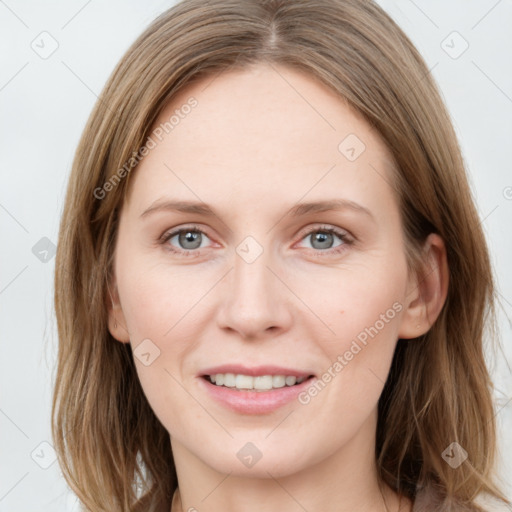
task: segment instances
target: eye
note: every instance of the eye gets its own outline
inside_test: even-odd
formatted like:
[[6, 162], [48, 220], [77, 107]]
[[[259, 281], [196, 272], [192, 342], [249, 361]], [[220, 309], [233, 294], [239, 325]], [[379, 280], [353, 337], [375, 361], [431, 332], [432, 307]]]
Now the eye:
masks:
[[[348, 248], [345, 246], [353, 244], [353, 240], [350, 235], [346, 231], [336, 228], [328, 226], [318, 226], [306, 232], [306, 233], [301, 240], [309, 240], [311, 247], [317, 254], [322, 256], [336, 254]], [[338, 244], [334, 245], [337, 237], [340, 241]], [[327, 253], [325, 254], [318, 254], [320, 253]]]
[[189, 226], [164, 234], [161, 239], [161, 243], [166, 246], [166, 248], [172, 252], [181, 254], [185, 256], [196, 256], [200, 254], [197, 250], [205, 247], [204, 243], [208, 238], [205, 232], [196, 226]]
[[[355, 241], [346, 231], [330, 226], [317, 226], [303, 234], [301, 240], [309, 240], [311, 249], [315, 256], [327, 256], [340, 253]], [[183, 227], [166, 233], [161, 237], [160, 242], [168, 251], [187, 257], [199, 256], [201, 253], [200, 249], [207, 247], [207, 241], [209, 238], [204, 231], [197, 226], [192, 225]], [[337, 238], [340, 243], [335, 243]]]

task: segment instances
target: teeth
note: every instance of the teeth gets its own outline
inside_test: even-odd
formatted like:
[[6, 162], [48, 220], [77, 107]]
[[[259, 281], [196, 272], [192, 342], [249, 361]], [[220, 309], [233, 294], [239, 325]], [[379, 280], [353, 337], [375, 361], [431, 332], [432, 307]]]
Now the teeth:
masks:
[[224, 386], [229, 387], [235, 387], [236, 385], [236, 379], [235, 375], [231, 373], [228, 373], [224, 375]]
[[254, 377], [254, 389], [261, 390], [268, 390], [272, 389], [273, 384], [273, 380], [272, 376], [268, 375], [264, 376], [258, 376]]
[[[238, 389], [253, 389], [254, 385], [254, 377], [238, 374], [235, 379], [235, 387]], [[217, 377], [218, 379], [218, 374]]]
[[287, 386], [291, 386], [295, 384], [296, 382], [296, 377], [292, 376], [287, 376], [285, 380], [285, 382]]
[[285, 376], [279, 375], [277, 375], [272, 377], [272, 387], [275, 388], [280, 388], [285, 386]]
[[287, 386], [292, 386], [296, 384], [299, 384], [304, 381], [307, 377], [302, 377], [279, 375], [273, 375], [256, 376], [256, 377], [240, 374], [225, 373], [227, 374], [217, 374], [209, 376], [211, 382], [218, 386], [222, 386], [244, 390], [249, 390], [264, 391], [281, 388]]

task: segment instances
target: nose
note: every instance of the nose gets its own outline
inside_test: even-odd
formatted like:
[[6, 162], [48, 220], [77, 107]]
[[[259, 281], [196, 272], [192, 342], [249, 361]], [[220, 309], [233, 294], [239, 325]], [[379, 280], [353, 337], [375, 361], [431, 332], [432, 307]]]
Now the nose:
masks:
[[292, 324], [292, 304], [291, 299], [293, 295], [283, 282], [279, 276], [278, 268], [265, 251], [254, 261], [249, 263], [237, 253], [234, 254], [234, 267], [224, 279], [220, 289], [221, 297], [218, 314], [218, 324], [221, 329], [237, 332], [242, 339], [253, 340], [274, 337], [288, 330]]

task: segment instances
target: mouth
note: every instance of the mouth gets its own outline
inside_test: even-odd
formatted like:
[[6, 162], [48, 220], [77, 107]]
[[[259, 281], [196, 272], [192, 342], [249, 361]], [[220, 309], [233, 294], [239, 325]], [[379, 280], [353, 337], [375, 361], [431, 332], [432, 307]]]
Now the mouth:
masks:
[[248, 367], [241, 365], [225, 365], [203, 370], [197, 377], [202, 389], [208, 397], [223, 406], [239, 414], [260, 415], [269, 414], [282, 407], [293, 404], [299, 394], [305, 390], [312, 382], [316, 378], [314, 374], [296, 369], [273, 366]]
[[229, 388], [240, 391], [249, 391], [260, 392], [269, 391], [286, 387], [291, 387], [299, 385], [303, 382], [313, 377], [314, 375], [302, 376], [279, 374], [271, 374], [255, 376], [243, 374], [227, 373], [215, 373], [217, 374], [203, 375], [203, 378], [215, 386]]

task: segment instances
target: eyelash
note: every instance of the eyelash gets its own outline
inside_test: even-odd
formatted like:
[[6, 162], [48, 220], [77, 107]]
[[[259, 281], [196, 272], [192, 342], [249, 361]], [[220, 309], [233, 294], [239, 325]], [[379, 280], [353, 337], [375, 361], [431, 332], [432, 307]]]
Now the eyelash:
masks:
[[[345, 250], [347, 245], [351, 245], [355, 242], [347, 232], [328, 226], [317, 226], [303, 234], [300, 239], [301, 240], [314, 233], [326, 233], [336, 235], [343, 243], [334, 248], [323, 250], [316, 249], [311, 249], [316, 257], [323, 257], [336, 255]], [[181, 255], [185, 257], [197, 257], [201, 255], [200, 249], [188, 250], [183, 250], [177, 249], [166, 242], [183, 232], [197, 232], [207, 236], [208, 237], [207, 233], [196, 225], [189, 225], [171, 232], [167, 232], [160, 238], [159, 243], [166, 246], [166, 250], [168, 250], [172, 253]]]

